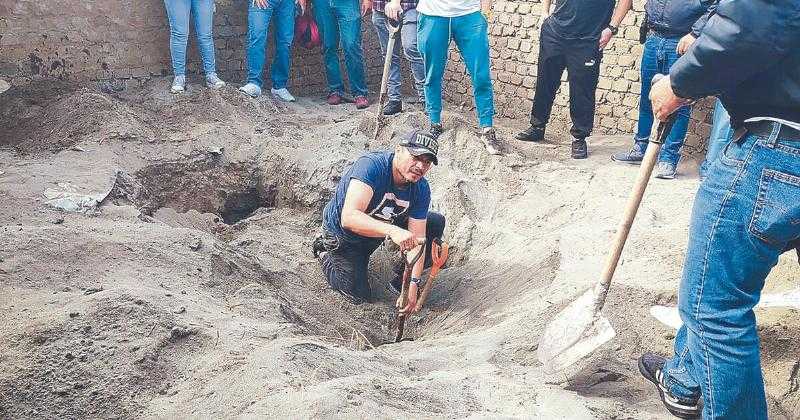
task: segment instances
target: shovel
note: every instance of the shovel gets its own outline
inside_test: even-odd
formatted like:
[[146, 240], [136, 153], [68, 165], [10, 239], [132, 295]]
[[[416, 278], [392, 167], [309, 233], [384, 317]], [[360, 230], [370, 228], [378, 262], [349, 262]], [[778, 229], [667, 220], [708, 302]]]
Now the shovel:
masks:
[[[632, 190], [620, 225], [616, 233], [599, 282], [595, 286], [584, 293], [559, 313], [547, 326], [539, 342], [537, 356], [548, 372], [555, 373], [577, 362], [614, 337], [616, 333], [607, 318], [603, 317], [600, 313], [605, 303], [607, 294], [617, 265], [663, 143], [669, 133], [677, 115], [676, 111], [664, 122], [658, 123], [656, 140], [651, 140], [642, 162], [637, 179]], [[653, 80], [653, 85], [661, 78], [657, 75]]]
[[387, 18], [387, 27], [389, 31], [389, 36], [384, 63], [376, 115], [376, 123], [373, 137], [373, 141], [377, 140], [380, 132], [385, 124], [385, 117], [383, 114], [383, 109], [386, 103], [388, 94], [388, 83], [389, 71], [393, 55], [395, 43], [399, 35], [402, 24], [402, 14], [397, 21]]
[[[402, 279], [402, 284], [400, 296], [398, 299], [399, 304], [398, 309], [404, 308], [407, 304], [411, 273], [415, 264], [424, 253], [425, 247], [421, 246], [420, 249], [412, 259], [411, 261], [408, 261], [406, 253], [402, 254], [405, 261], [406, 261]], [[395, 339], [395, 343], [402, 341], [407, 314], [398, 314], [397, 321], [397, 333]], [[424, 245], [424, 239], [422, 239], [421, 245]]]
[[[788, 292], [762, 295], [759, 302], [754, 309], [762, 308], [775, 307], [796, 309], [800, 309], [800, 288]], [[650, 308], [650, 314], [657, 320], [666, 326], [671, 327], [677, 330], [682, 326], [683, 322], [680, 317], [679, 312], [677, 307], [669, 306], [655, 305]]]
[[442, 242], [440, 238], [435, 238], [431, 246], [432, 267], [428, 277], [428, 280], [424, 286], [416, 305], [415, 310], [420, 311], [424, 305], [429, 294], [432, 288], [433, 282], [447, 259], [449, 254], [449, 247], [446, 242]]

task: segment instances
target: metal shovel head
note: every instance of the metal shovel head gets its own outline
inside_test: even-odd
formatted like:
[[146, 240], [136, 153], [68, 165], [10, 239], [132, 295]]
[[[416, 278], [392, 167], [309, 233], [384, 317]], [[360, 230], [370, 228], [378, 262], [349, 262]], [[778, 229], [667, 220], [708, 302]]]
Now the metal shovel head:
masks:
[[548, 325], [540, 339], [537, 352], [537, 357], [543, 364], [547, 373], [556, 373], [577, 362], [614, 337], [616, 333], [608, 320], [594, 311], [595, 293], [593, 288], [586, 291], [558, 314]]

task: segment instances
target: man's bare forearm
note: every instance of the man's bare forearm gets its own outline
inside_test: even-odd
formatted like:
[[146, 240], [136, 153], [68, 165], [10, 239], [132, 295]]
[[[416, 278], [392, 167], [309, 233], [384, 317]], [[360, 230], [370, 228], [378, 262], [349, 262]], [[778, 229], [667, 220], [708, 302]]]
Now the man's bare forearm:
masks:
[[612, 16], [610, 24], [618, 28], [628, 12], [632, 7], [632, 0], [620, 0], [617, 5]]
[[342, 227], [358, 235], [367, 237], [378, 238], [389, 236], [393, 230], [399, 227], [375, 219], [363, 212], [358, 210], [343, 211], [341, 222]]

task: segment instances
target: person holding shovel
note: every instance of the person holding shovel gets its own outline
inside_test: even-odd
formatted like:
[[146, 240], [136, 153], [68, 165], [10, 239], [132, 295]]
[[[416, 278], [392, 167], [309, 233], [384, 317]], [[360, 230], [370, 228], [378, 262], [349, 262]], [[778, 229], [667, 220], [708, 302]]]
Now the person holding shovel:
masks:
[[717, 94], [729, 114], [733, 131], [728, 143], [711, 165], [695, 199], [690, 225], [688, 245], [678, 297], [679, 312], [683, 323], [675, 338], [674, 355], [668, 358], [647, 352], [639, 358], [639, 370], [646, 379], [654, 383], [664, 405], [674, 415], [685, 418], [730, 419], [766, 420], [768, 412], [760, 361], [759, 340], [753, 308], [759, 301], [764, 282], [780, 255], [800, 239], [800, 0], [743, 0], [720, 2], [692, 47], [671, 67], [669, 76], [652, 86], [650, 96], [655, 117], [661, 121], [692, 100]]
[[[416, 255], [424, 245], [443, 235], [445, 224], [445, 217], [430, 210], [430, 190], [425, 174], [437, 163], [438, 141], [426, 132], [413, 131], [404, 135], [393, 151], [373, 152], [362, 155], [342, 176], [334, 195], [323, 210], [323, 233], [314, 240], [312, 247], [314, 254], [319, 259], [328, 284], [354, 303], [359, 304], [369, 300], [371, 296], [367, 270], [370, 257], [387, 236], [410, 256]], [[424, 267], [431, 265], [430, 247], [425, 247], [425, 258], [420, 258], [412, 268], [407, 304], [401, 311], [407, 313], [416, 311], [417, 295]], [[400, 278], [395, 278], [391, 288], [400, 290]]]
[[[400, 30], [400, 38], [404, 55], [409, 62], [419, 103], [424, 107], [425, 99], [423, 88], [425, 77], [425, 70], [423, 61], [418, 49], [417, 38], [417, 28], [418, 14], [416, 10], [417, 0], [372, 0], [372, 21], [381, 46], [381, 51], [385, 56], [390, 34], [387, 25], [388, 18], [397, 21], [402, 20], [402, 26]], [[399, 47], [395, 45], [388, 77], [388, 101], [382, 111], [384, 115], [393, 115], [402, 112], [401, 88], [402, 76], [400, 70], [400, 60]]]

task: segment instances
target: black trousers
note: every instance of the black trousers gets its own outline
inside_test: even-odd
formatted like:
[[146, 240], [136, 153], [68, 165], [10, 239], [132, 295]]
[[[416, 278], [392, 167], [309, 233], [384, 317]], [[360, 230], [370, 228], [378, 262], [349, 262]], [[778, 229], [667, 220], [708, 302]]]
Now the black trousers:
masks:
[[[323, 234], [323, 241], [327, 251], [321, 259], [322, 269], [330, 286], [357, 304], [370, 300], [371, 292], [368, 280], [368, 267], [370, 256], [380, 245], [384, 241], [381, 239], [352, 241], [326, 231]], [[442, 237], [446, 222], [444, 216], [435, 212], [429, 212], [427, 216], [426, 231], [426, 244], [430, 244], [433, 239]], [[426, 268], [432, 265], [431, 246], [426, 246], [425, 263]], [[407, 228], [407, 219], [400, 227]]]
[[602, 53], [598, 48], [598, 42], [594, 40], [572, 40], [564, 39], [557, 35], [545, 23], [541, 31], [537, 78], [531, 116], [531, 125], [542, 127], [546, 125], [550, 118], [553, 102], [561, 82], [561, 78], [565, 68], [568, 73], [570, 112], [572, 123], [571, 133], [573, 137], [583, 139], [591, 134], [594, 121], [596, 90]]

